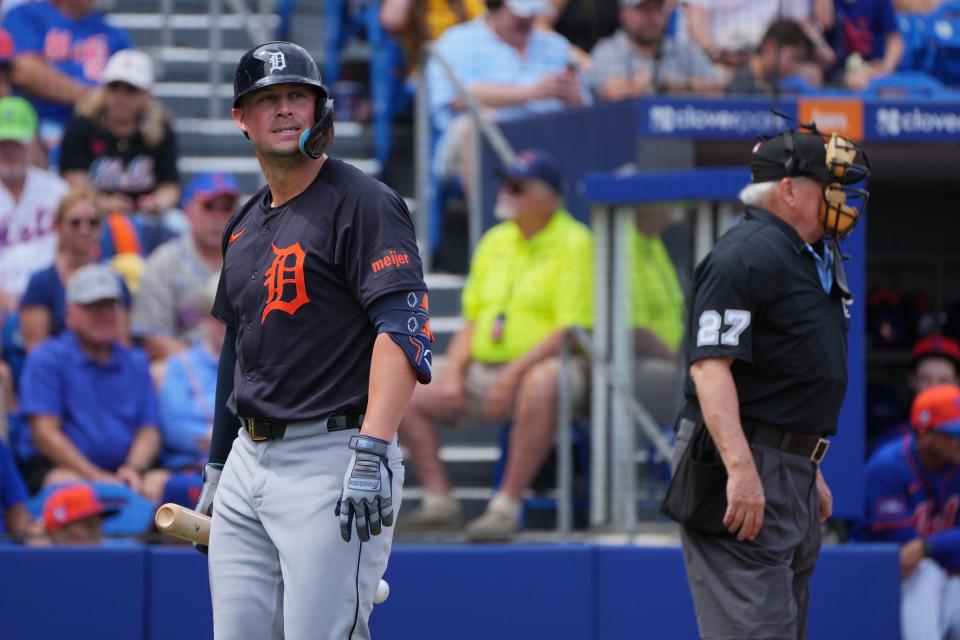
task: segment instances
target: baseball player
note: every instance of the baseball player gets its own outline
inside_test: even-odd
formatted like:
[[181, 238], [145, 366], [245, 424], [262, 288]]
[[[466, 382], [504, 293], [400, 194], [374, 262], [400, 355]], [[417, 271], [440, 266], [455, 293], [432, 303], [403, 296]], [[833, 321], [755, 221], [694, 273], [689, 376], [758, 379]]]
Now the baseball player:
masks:
[[899, 543], [901, 568], [903, 574], [901, 616], [902, 637], [906, 640], [960, 638], [960, 387], [954, 384], [943, 384], [923, 390], [914, 401], [911, 413], [912, 433], [879, 449], [868, 462], [866, 476], [866, 516], [863, 537], [869, 540]]
[[430, 382], [431, 346], [427, 295], [409, 213], [398, 194], [355, 168], [324, 154], [333, 139], [332, 107], [314, 61], [302, 47], [288, 42], [270, 42], [244, 53], [235, 72], [233, 119], [251, 142], [268, 183], [229, 220], [222, 243], [224, 262], [212, 314], [228, 327], [219, 364], [211, 454], [197, 511], [213, 513], [209, 557], [215, 639], [369, 638], [368, 615], [391, 549], [394, 514], [399, 509], [404, 471], [395, 433], [417, 380]]
[[820, 547], [820, 524], [831, 514], [832, 498], [818, 466], [836, 429], [847, 380], [846, 335], [850, 299], [836, 242], [852, 230], [866, 192], [851, 186], [869, 172], [860, 148], [835, 134], [827, 144], [819, 134], [788, 131], [756, 144], [751, 162], [752, 183], [740, 195], [747, 207], [744, 220], [722, 236], [696, 270], [686, 344], [689, 374], [674, 455], [675, 474], [663, 508], [681, 523], [683, 554], [702, 638], [806, 638], [808, 584]]

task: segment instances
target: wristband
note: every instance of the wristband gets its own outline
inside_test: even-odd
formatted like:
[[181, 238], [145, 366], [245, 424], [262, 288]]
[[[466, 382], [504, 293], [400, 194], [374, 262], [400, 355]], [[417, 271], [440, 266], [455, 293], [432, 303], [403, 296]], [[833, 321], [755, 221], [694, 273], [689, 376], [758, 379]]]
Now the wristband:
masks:
[[388, 443], [381, 439], [370, 436], [362, 435], [355, 435], [350, 438], [349, 448], [356, 451], [366, 453], [371, 453], [385, 459], [387, 453]]
[[933, 552], [933, 546], [928, 538], [924, 538], [922, 544], [922, 548], [924, 557], [930, 557]]

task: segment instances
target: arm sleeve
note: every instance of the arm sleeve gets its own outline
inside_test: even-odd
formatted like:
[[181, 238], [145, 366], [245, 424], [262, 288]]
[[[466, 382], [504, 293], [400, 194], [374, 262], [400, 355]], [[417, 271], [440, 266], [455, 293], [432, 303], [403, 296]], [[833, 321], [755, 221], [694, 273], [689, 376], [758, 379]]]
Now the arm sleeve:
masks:
[[143, 353], [138, 351], [136, 355], [136, 359], [139, 381], [138, 387], [140, 391], [141, 398], [139, 415], [135, 423], [138, 427], [149, 426], [159, 426], [159, 412], [157, 399], [151, 378], [147, 358]]
[[[907, 489], [886, 457], [874, 456], [867, 465], [865, 481], [865, 535], [868, 540], [904, 543], [918, 536], [913, 519], [913, 512]], [[881, 449], [879, 453], [883, 453], [886, 449]]]
[[598, 97], [605, 84], [616, 78], [625, 77], [631, 73], [628, 62], [628, 55], [624, 52], [619, 52], [614, 39], [610, 38], [602, 41], [597, 45], [592, 53], [592, 62], [589, 74], [590, 87]]
[[692, 363], [705, 358], [733, 358], [751, 363], [753, 358], [752, 345], [754, 315], [762, 310], [764, 282], [755, 269], [751, 268], [742, 251], [724, 251], [711, 254], [698, 268], [696, 274], [689, 329], [691, 334], [688, 362]]
[[387, 293], [401, 290], [408, 291], [426, 290], [412, 220], [404, 202], [395, 192], [378, 182], [372, 182], [373, 187], [353, 189], [354, 198], [344, 202], [345, 214], [338, 224], [335, 260], [342, 268], [351, 291], [365, 309], [377, 298]]
[[44, 306], [52, 309], [52, 305], [48, 291], [49, 287], [44, 282], [42, 276], [42, 272], [34, 272], [29, 279], [27, 287], [20, 300], [20, 309], [29, 306]]
[[47, 342], [39, 347], [27, 357], [22, 375], [20, 387], [20, 409], [25, 416], [38, 415], [48, 415], [61, 416], [63, 412], [61, 379], [58, 373], [60, 363], [55, 351], [55, 342]]
[[236, 334], [234, 328], [228, 326], [225, 335], [218, 365], [214, 415], [209, 460], [211, 464], [224, 464], [227, 459], [238, 429], [238, 421], [236, 417], [227, 407], [227, 401], [233, 391], [236, 356], [235, 346]]
[[879, 14], [878, 17], [881, 30], [879, 35], [885, 36], [892, 33], [899, 33], [899, 26], [896, 15], [895, 9], [891, 0], [880, 0], [878, 10]]
[[933, 535], [928, 540], [931, 550], [929, 555], [945, 569], [952, 572], [960, 572], [960, 528], [956, 527], [955, 528]]
[[137, 336], [148, 335], [158, 333], [172, 336], [175, 332], [175, 310], [172, 292], [163, 279], [164, 271], [160, 259], [164, 254], [160, 252], [154, 252], [148, 260], [143, 273], [139, 292], [134, 300], [131, 321], [133, 334]]
[[593, 327], [594, 313], [594, 256], [592, 239], [586, 234], [579, 241], [568, 246], [569, 255], [563, 262], [571, 267], [558, 280], [554, 300], [554, 311], [557, 328], [577, 326], [589, 329]]
[[45, 32], [33, 17], [27, 5], [13, 8], [3, 20], [3, 28], [10, 33], [14, 41], [15, 53], [36, 53], [42, 51]]
[[157, 159], [156, 176], [158, 184], [167, 183], [179, 183], [179, 175], [177, 167], [177, 145], [175, 133], [168, 122], [164, 127], [165, 131], [163, 140], [160, 145], [157, 155]]
[[90, 151], [89, 143], [91, 123], [83, 117], [74, 115], [67, 124], [61, 146], [60, 159], [60, 172], [77, 170], [82, 171], [88, 171], [94, 159]]

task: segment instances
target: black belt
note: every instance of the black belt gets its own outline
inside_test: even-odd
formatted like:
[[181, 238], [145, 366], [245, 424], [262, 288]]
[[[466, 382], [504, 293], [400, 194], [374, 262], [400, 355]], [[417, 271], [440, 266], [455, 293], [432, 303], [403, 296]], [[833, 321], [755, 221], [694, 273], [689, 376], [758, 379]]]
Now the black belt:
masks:
[[[743, 424], [745, 435], [748, 441], [752, 443], [776, 449], [789, 453], [806, 457], [812, 461], [819, 464], [825, 456], [830, 445], [829, 440], [818, 436], [785, 430], [770, 424], [751, 422], [747, 421]], [[697, 408], [688, 404], [683, 411], [683, 417], [694, 422], [702, 421], [702, 416]]]
[[[297, 423], [290, 424], [249, 417], [239, 417], [241, 424], [247, 431], [253, 441], [279, 440], [283, 438], [288, 426], [297, 429]], [[364, 418], [364, 414], [337, 414], [329, 416], [326, 420], [326, 432], [331, 432], [343, 430], [360, 428]]]

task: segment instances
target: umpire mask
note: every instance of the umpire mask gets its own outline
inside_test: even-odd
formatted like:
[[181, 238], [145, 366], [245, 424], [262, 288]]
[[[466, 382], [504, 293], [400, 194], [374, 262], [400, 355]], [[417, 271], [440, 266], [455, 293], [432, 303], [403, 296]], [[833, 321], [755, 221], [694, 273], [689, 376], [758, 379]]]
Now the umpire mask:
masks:
[[852, 231], [865, 207], [869, 194], [867, 189], [851, 186], [862, 182], [870, 175], [870, 166], [866, 154], [860, 146], [848, 139], [833, 133], [826, 145], [825, 165], [827, 169], [823, 187], [824, 198], [819, 211], [819, 219], [826, 234], [838, 240], [842, 240]]

